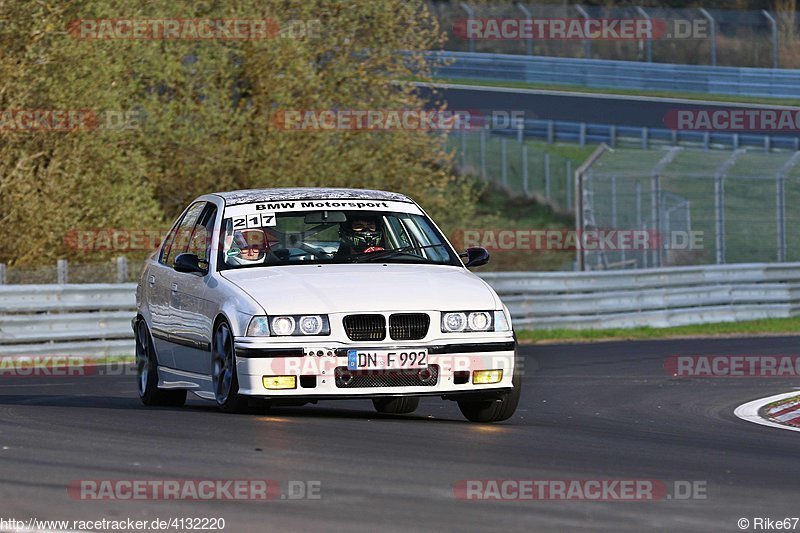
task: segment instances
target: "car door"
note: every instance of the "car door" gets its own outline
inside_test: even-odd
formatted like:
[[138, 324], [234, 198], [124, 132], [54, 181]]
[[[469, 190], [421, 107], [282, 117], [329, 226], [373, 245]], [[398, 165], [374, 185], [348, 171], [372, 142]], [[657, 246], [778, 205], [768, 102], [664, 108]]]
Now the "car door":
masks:
[[[210, 349], [212, 329], [216, 308], [210, 298], [205, 295], [208, 290], [209, 274], [189, 273], [180, 273], [176, 272], [172, 282], [171, 314], [174, 321], [171, 327], [173, 334], [173, 353], [177, 369], [197, 374], [210, 375], [211, 371]], [[194, 225], [185, 252], [197, 255], [200, 260], [207, 263], [214, 258], [211, 251], [211, 239], [217, 216], [217, 207], [212, 203], [207, 203]]]
[[175, 368], [173, 332], [175, 320], [173, 314], [172, 305], [174, 278], [177, 273], [173, 268], [174, 260], [188, 245], [188, 238], [194, 225], [207, 202], [197, 202], [189, 207], [180, 218], [166, 239], [158, 258], [158, 262], [151, 265], [145, 281], [150, 296], [151, 331], [159, 358], [160, 365]]
[[176, 239], [183, 221], [192, 210], [193, 206], [189, 207], [178, 218], [165, 239], [154, 261], [150, 263], [145, 274], [143, 282], [150, 319], [150, 328], [160, 365], [174, 368], [174, 360], [172, 350], [172, 344], [169, 339], [169, 330], [171, 293], [170, 289], [173, 272], [171, 261], [174, 257], [173, 248], [176, 244]]

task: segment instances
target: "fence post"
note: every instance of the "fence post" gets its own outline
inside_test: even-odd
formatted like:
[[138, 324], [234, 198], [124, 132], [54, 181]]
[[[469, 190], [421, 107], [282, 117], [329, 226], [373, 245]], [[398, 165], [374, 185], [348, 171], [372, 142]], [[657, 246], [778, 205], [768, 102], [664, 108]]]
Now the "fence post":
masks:
[[762, 10], [762, 13], [768, 21], [770, 25], [771, 32], [772, 52], [772, 68], [776, 69], [779, 68], [778, 41], [778, 31], [776, 19], [766, 10]]
[[579, 128], [579, 145], [582, 147], [586, 145], [587, 128], [587, 124], [585, 122], [581, 122]]
[[[528, 20], [533, 18], [531, 13], [521, 2], [517, 2], [517, 6], [523, 13]], [[529, 56], [533, 55], [534, 50], [533, 45], [533, 39], [529, 38], [530, 39], [526, 39], [526, 43], [527, 53]]]
[[764, 138], [764, 151], [768, 154], [771, 150], [771, 138], [769, 135], [765, 135]]
[[544, 158], [544, 166], [545, 188], [545, 198], [549, 201], [552, 195], [551, 179], [550, 168], [550, 153], [545, 151]]
[[715, 237], [716, 241], [716, 264], [724, 264], [726, 255], [725, 244], [724, 189], [724, 179], [728, 171], [746, 151], [745, 149], [740, 149], [735, 151], [732, 155], [721, 164], [715, 173], [714, 189], [715, 193], [715, 203], [716, 233]]
[[733, 136], [733, 149], [735, 150], [739, 148], [740, 144], [740, 138], [738, 133], [734, 133]]
[[[464, 2], [460, 2], [461, 8], [466, 12], [469, 19], [474, 19], [475, 15], [474, 10], [468, 5]], [[469, 38], [469, 52], [475, 52], [475, 46], [474, 39], [471, 32], [468, 36]]]
[[661, 226], [661, 201], [660, 178], [660, 174], [656, 172], [651, 176], [651, 208], [652, 226], [655, 236], [657, 248], [654, 248], [652, 252], [652, 262], [654, 267], [661, 267], [661, 251], [663, 248]]
[[[592, 55], [591, 39], [587, 35], [584, 39], [584, 53], [586, 59], [591, 59]], [[587, 12], [582, 6], [578, 5], [573, 5], [576, 11], [587, 21], [591, 19], [590, 15]]]
[[571, 161], [567, 159], [566, 164], [566, 206], [568, 210], [572, 208], [571, 185], [572, 185], [571, 180]]
[[611, 176], [611, 221], [612, 229], [617, 228], [617, 176]]
[[117, 281], [119, 283], [125, 283], [128, 278], [128, 261], [127, 257], [123, 256], [116, 257]]
[[65, 259], [57, 259], [57, 284], [68, 284], [68, 261]]
[[699, 12], [704, 16], [709, 23], [710, 27], [710, 60], [711, 66], [717, 66], [716, 21], [705, 8], [699, 8]]
[[508, 171], [507, 148], [507, 138], [503, 137], [500, 139], [501, 143], [501, 175], [502, 183], [504, 187], [508, 187]]
[[776, 179], [776, 219], [778, 234], [778, 251], [777, 258], [778, 262], [786, 262], [786, 247], [785, 204], [785, 176], [778, 172]]
[[485, 180], [487, 178], [486, 165], [486, 129], [482, 128], [480, 131], [480, 168], [481, 178]]
[[518, 143], [522, 143], [524, 140], [524, 121], [522, 120], [518, 120], [517, 123], [517, 139]]
[[610, 145], [612, 148], [616, 147], [617, 134], [617, 130], [616, 125], [611, 125], [609, 128], [609, 137]]
[[548, 120], [547, 123], [547, 141], [550, 145], [554, 142], [555, 138], [555, 128], [554, 121], [552, 120]]
[[703, 137], [704, 151], [707, 151], [706, 152], [710, 150], [710, 133], [708, 132], [704, 132]]
[[724, 248], [725, 244], [724, 231], [725, 226], [724, 221], [724, 174], [718, 173], [715, 177], [715, 211], [716, 233], [715, 237], [716, 241], [716, 264], [723, 264], [725, 261], [725, 252]]
[[5, 285], [7, 282], [7, 267], [5, 263], [0, 263], [0, 285]]
[[643, 126], [641, 136], [642, 136], [641, 141], [641, 145], [642, 149], [646, 149], [645, 150], [649, 148], [649, 128]]
[[[575, 206], [575, 218], [576, 230], [579, 240], [583, 234], [585, 212], [583, 189], [583, 180], [586, 172], [605, 152], [610, 150], [608, 145], [601, 143], [594, 151], [575, 171], [575, 193], [576, 197]], [[583, 246], [577, 246], [576, 255], [576, 265], [578, 271], [585, 271], [585, 256]], [[571, 168], [571, 162], [567, 159], [567, 167], [568, 171], [567, 175], [568, 181], [567, 193], [568, 205], [570, 192], [569, 183], [569, 171]]]
[[643, 229], [642, 224], [642, 199], [641, 182], [638, 178], [635, 184], [635, 193], [636, 197], [635, 202], [636, 229], [638, 230]]
[[649, 14], [641, 7], [635, 7], [636, 11], [650, 23], [650, 31], [648, 36], [646, 40], [646, 50], [645, 48], [647, 62], [652, 62], [652, 39], [653, 27], [651, 18]]
[[460, 156], [461, 164], [461, 169], [462, 173], [465, 172], [466, 164], [466, 153], [467, 149], [466, 134], [466, 130], [461, 130], [460, 134], [461, 152]]
[[528, 145], [523, 143], [522, 150], [522, 163], [523, 185], [523, 191], [526, 196], [529, 194], [529, 183], [528, 160]]

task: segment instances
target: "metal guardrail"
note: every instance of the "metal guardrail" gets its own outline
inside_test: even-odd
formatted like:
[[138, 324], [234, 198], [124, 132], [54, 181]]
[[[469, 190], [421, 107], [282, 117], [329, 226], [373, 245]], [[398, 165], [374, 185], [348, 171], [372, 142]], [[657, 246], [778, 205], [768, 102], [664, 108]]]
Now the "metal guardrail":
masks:
[[[642, 326], [657, 327], [796, 316], [800, 313], [800, 263], [759, 263], [597, 272], [543, 272], [485, 273], [480, 276], [495, 288], [509, 308], [516, 327], [537, 329], [556, 328], [624, 328]], [[135, 309], [135, 284], [122, 284], [50, 285], [21, 285], [0, 287], [0, 355], [132, 355], [134, 346], [130, 322]]]
[[135, 309], [135, 283], [118, 284], [6, 285], [0, 287], [0, 356], [13, 355], [133, 355], [134, 346], [131, 322]]
[[800, 263], [760, 264], [724, 265], [575, 273], [491, 273], [482, 275], [498, 292], [508, 307], [516, 327], [538, 329], [557, 328], [580, 329], [628, 328], [641, 326], [660, 327], [769, 318], [784, 318], [800, 314]]
[[577, 86], [581, 87], [686, 92], [739, 96], [796, 98], [800, 80], [800, 69], [782, 69], [688, 65], [626, 61], [462, 52], [439, 51], [427, 53], [428, 58], [435, 62], [434, 74], [439, 77], [468, 79], [510, 81]]

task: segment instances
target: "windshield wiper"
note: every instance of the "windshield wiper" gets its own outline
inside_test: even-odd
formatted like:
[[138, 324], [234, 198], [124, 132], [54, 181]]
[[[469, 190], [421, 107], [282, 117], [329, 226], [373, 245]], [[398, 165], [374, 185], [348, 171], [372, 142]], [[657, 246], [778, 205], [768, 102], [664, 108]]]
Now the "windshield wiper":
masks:
[[363, 252], [356, 256], [352, 257], [351, 262], [360, 262], [369, 260], [382, 259], [401, 254], [413, 255], [421, 259], [428, 259], [424, 257], [414, 254], [408, 254], [409, 251], [415, 250], [419, 250], [437, 247], [444, 247], [444, 244], [433, 244], [429, 245], [419, 246], [411, 245], [395, 249], [364, 253]]

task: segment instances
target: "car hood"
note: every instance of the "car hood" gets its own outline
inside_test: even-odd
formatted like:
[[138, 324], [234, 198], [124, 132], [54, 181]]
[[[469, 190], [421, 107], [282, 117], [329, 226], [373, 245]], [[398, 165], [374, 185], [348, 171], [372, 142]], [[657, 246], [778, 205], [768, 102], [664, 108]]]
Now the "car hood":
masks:
[[352, 265], [303, 265], [277, 266], [223, 271], [220, 275], [238, 286], [258, 302], [268, 314], [288, 314], [436, 310], [491, 310], [500, 308], [500, 302], [493, 290], [482, 280], [463, 268], [437, 265], [401, 265], [397, 264], [375, 265], [356, 264]]

